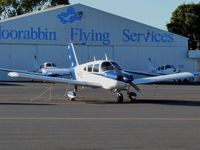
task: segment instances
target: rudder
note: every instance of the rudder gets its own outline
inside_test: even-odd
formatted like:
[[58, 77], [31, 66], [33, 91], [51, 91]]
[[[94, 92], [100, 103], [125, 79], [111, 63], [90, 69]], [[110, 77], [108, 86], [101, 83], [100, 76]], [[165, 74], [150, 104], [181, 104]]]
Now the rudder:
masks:
[[74, 48], [73, 43], [69, 43], [68, 46], [68, 53], [69, 55], [68, 56], [70, 61], [70, 65], [71, 67], [75, 67], [75, 66], [79, 65], [76, 55]]

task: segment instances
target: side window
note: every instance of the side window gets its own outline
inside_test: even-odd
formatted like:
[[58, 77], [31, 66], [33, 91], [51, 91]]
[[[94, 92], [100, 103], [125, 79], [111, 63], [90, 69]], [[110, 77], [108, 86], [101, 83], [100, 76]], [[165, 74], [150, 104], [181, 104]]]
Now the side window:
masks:
[[84, 67], [84, 71], [87, 71], [87, 67]]
[[92, 64], [88, 66], [88, 72], [92, 72], [92, 67], [93, 65]]
[[93, 68], [93, 72], [99, 72], [99, 64], [94, 64]]

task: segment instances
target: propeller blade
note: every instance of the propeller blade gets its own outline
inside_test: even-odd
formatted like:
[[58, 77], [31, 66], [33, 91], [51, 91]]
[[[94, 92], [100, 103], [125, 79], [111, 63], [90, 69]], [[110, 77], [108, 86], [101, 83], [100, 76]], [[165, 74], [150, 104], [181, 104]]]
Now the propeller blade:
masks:
[[137, 85], [132, 82], [128, 83], [138, 92], [139, 92], [140, 94], [141, 90]]

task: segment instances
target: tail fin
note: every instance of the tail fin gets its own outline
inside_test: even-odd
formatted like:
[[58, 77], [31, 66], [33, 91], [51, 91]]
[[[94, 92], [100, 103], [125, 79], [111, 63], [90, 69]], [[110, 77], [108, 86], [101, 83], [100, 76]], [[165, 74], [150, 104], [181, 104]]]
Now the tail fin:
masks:
[[37, 72], [39, 70], [40, 66], [38, 62], [37, 57], [38, 56], [34, 55], [34, 70], [32, 71]]
[[76, 55], [74, 48], [73, 43], [69, 43], [67, 49], [68, 47], [68, 51], [69, 55], [68, 56], [70, 61], [70, 65], [71, 67], [75, 67], [75, 66], [79, 65]]
[[149, 63], [148, 64], [148, 71], [150, 72], [154, 72], [155, 68], [151, 60], [151, 58], [148, 58]]

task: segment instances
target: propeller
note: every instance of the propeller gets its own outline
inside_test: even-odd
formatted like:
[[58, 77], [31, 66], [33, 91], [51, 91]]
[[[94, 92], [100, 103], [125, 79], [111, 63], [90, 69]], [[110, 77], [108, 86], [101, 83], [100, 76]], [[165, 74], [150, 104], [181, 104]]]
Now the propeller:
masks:
[[129, 83], [137, 92], [141, 92], [140, 88], [133, 82], [134, 79], [132, 75], [127, 74], [123, 72], [120, 73], [123, 75], [123, 81]]
[[141, 90], [136, 84], [135, 85], [132, 81], [128, 83], [139, 93], [141, 92]]

